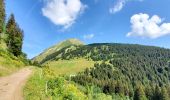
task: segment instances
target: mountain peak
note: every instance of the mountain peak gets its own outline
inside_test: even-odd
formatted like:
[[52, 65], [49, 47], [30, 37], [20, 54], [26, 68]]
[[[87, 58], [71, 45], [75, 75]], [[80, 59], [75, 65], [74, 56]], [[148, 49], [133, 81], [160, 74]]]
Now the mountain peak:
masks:
[[66, 47], [73, 46], [71, 45], [80, 46], [85, 44], [81, 41], [75, 38], [70, 38], [72, 39], [68, 39], [61, 42], [47, 49], [39, 55], [36, 57], [32, 59], [35, 61], [36, 61], [40, 62], [49, 55], [54, 53]]
[[72, 39], [68, 39], [62, 42], [59, 43], [70, 43], [72, 45], [83, 45], [85, 44], [81, 41], [75, 38], [70, 38]]

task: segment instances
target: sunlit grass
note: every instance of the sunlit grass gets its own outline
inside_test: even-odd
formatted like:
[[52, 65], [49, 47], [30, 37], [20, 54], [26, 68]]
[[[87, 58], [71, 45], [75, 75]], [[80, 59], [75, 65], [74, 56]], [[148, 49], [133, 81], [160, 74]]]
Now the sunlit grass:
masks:
[[93, 67], [95, 62], [90, 60], [90, 61], [87, 60], [82, 58], [82, 59], [65, 60], [53, 61], [45, 64], [45, 66], [49, 66], [49, 67], [52, 71], [53, 69], [55, 73], [58, 74], [68, 74], [66, 75], [71, 74], [75, 74], [82, 71], [87, 68]]
[[45, 97], [46, 97], [45, 92], [45, 81], [43, 77], [42, 79], [40, 75], [42, 70], [40, 69], [42, 68], [35, 68], [37, 67], [33, 68], [33, 73], [31, 77], [27, 82], [24, 88], [24, 96], [25, 100], [46, 100]]
[[[63, 77], [55, 76], [56, 75], [51, 75], [51, 70], [50, 70], [47, 68], [36, 68], [38, 67], [33, 68], [33, 70], [34, 72], [31, 77], [27, 82], [24, 88], [24, 99], [27, 100], [66, 100], [62, 98], [66, 98], [64, 97], [76, 98], [71, 100], [80, 100], [81, 97], [81, 100], [86, 100], [82, 98], [86, 98], [86, 97], [83, 92], [82, 92], [73, 84], [69, 82]], [[67, 99], [69, 100], [71, 99]], [[50, 76], [52, 77], [49, 77]]]
[[0, 76], [5, 76], [17, 71], [21, 68], [24, 67], [25, 64], [16, 57], [13, 56], [7, 52], [3, 50], [0, 50]]

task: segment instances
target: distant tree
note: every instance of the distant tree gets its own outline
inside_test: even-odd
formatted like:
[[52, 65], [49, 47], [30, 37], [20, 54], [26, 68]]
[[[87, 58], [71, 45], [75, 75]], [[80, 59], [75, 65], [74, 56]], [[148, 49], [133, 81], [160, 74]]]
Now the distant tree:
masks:
[[5, 13], [5, 5], [4, 0], [0, 0], [0, 34], [4, 31], [5, 19], [6, 14]]
[[159, 86], [157, 84], [154, 91], [154, 95], [153, 100], [161, 100], [161, 90]]
[[14, 54], [14, 56], [18, 56], [22, 54], [22, 50], [23, 38], [23, 32], [19, 27], [15, 20], [15, 18], [13, 14], [12, 13], [7, 23], [6, 28], [6, 33], [8, 34], [7, 45], [10, 52]]
[[124, 94], [124, 90], [122, 82], [119, 80], [118, 80], [115, 87], [115, 93]]
[[146, 98], [144, 90], [142, 85], [141, 85], [137, 86], [137, 87], [134, 94], [134, 100], [147, 100], [147, 98]]
[[154, 87], [148, 86], [146, 86], [145, 91], [146, 97], [150, 100], [154, 99], [153, 98], [153, 93], [154, 95], [153, 91], [154, 93]]
[[168, 92], [165, 87], [162, 87], [161, 90], [161, 100], [169, 100]]

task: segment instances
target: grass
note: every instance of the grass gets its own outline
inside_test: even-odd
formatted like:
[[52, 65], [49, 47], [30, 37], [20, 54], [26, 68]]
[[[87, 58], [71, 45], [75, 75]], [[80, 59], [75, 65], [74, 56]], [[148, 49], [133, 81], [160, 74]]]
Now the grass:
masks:
[[14, 56], [7, 51], [7, 46], [5, 42], [5, 40], [7, 37], [7, 35], [5, 34], [1, 34], [0, 37], [0, 77], [3, 76], [5, 76], [17, 71], [25, 65], [20, 59]]
[[[73, 45], [78, 45], [76, 46], [81, 45], [85, 44], [84, 43], [76, 39], [68, 39], [70, 40], [66, 40], [59, 43], [47, 49], [42, 53], [38, 56], [33, 59], [33, 61], [35, 61], [40, 62], [44, 59], [49, 55], [54, 53], [57, 52], [63, 48]], [[70, 49], [74, 49], [72, 48], [70, 47]]]
[[[45, 90], [46, 88], [46, 84], [47, 80], [51, 79], [51, 77], [58, 77], [62, 74], [63, 75], [76, 74], [78, 72], [82, 71], [86, 68], [89, 67], [93, 67], [93, 66], [95, 62], [93, 61], [89, 61], [85, 59], [75, 59], [73, 60], [63, 60], [50, 62], [45, 64], [47, 66], [48, 64], [48, 67], [40, 68], [36, 67], [33, 69], [34, 71], [33, 75], [31, 77], [27, 82], [24, 88], [24, 96], [25, 100], [52, 100], [54, 99], [52, 95], [46, 94]], [[67, 88], [65, 88], [63, 93], [65, 93], [61, 95], [68, 95], [70, 93], [75, 92], [74, 96], [75, 95], [79, 94], [79, 93], [83, 95], [84, 94], [80, 92], [74, 84], [71, 84], [67, 82], [63, 84], [63, 86], [67, 86]], [[70, 89], [68, 88], [69, 86], [70, 88]], [[78, 97], [77, 95], [76, 97]]]
[[43, 77], [42, 79], [40, 75], [41, 71], [41, 68], [35, 68], [37, 67], [33, 68], [33, 72], [34, 72], [31, 77], [27, 82], [24, 88], [24, 97], [25, 99], [23, 100], [45, 100], [46, 95], [45, 94], [45, 80]]
[[[80, 98], [81, 97], [86, 98], [86, 96], [73, 84], [66, 81], [64, 77], [57, 76], [53, 75], [51, 75], [48, 68], [36, 68], [36, 67], [32, 70], [34, 70], [34, 72], [30, 79], [27, 82], [24, 88], [24, 100], [66, 100], [62, 98], [66, 98], [64, 97], [76, 98], [74, 99], [67, 99], [70, 100], [80, 100]], [[46, 84], [48, 81], [48, 85]], [[85, 100], [83, 99], [81, 99], [81, 100]], [[45, 87], [47, 86], [48, 88]]]
[[67, 75], [71, 74], [75, 74], [82, 71], [87, 68], [93, 67], [95, 62], [93, 61], [89, 61], [85, 59], [82, 58], [82, 59], [65, 60], [63, 60], [48, 62], [44, 65], [46, 66], [50, 66], [49, 67], [52, 71], [53, 69], [55, 73], [59, 75], [60, 74], [65, 74], [63, 75], [67, 74]]
[[[87, 87], [83, 87], [71, 81], [66, 80], [64, 77], [59, 76], [55, 74], [51, 74], [51, 70], [46, 67], [47, 68], [42, 68], [34, 67], [33, 70], [34, 72], [30, 78], [27, 82], [24, 88], [24, 100], [131, 100], [126, 97], [124, 97], [114, 94], [113, 96], [102, 93], [102, 91], [96, 91], [97, 87], [90, 86], [89, 88]], [[48, 85], [45, 84], [48, 82]], [[45, 87], [47, 86], [48, 88]], [[46, 91], [47, 89], [47, 93]]]
[[0, 49], [0, 77], [3, 76], [5, 76], [17, 71], [20, 69], [25, 65], [20, 59], [16, 57], [4, 50]]
[[0, 34], [0, 49], [6, 50], [7, 48], [7, 44], [6, 46], [5, 40], [7, 37], [7, 35], [5, 34]]

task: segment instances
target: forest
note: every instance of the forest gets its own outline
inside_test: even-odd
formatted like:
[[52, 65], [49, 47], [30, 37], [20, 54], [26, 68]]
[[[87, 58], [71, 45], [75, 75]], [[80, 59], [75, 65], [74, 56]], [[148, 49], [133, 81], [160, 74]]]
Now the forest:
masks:
[[[24, 32], [17, 22], [15, 18], [14, 14], [10, 14], [8, 20], [6, 16], [5, 5], [4, 0], [0, 0], [0, 76], [4, 76], [9, 75], [28, 65], [32, 68], [33, 72], [31, 77], [27, 82], [23, 90], [24, 98], [27, 100], [170, 100], [170, 49], [162, 48], [161, 47], [147, 46], [135, 44], [106, 43], [95, 43], [86, 45], [78, 40], [74, 39], [70, 40], [67, 40], [59, 45], [54, 46], [48, 49], [46, 53], [42, 53], [38, 56], [43, 55], [39, 63], [35, 58], [28, 60], [26, 54], [22, 50], [23, 48]], [[58, 71], [63, 72], [60, 75]], [[54, 70], [58, 68], [60, 70]], [[80, 65], [84, 64], [85, 66]]]
[[[76, 46], [77, 50], [67, 49], [70, 47], [67, 47], [56, 53], [51, 56], [50, 55], [45, 59], [50, 61], [61, 60], [66, 60], [73, 59], [84, 58], [95, 61], [96, 63], [94, 67], [88, 68], [84, 71], [79, 73], [75, 76], [70, 78], [75, 82], [83, 86], [96, 86], [100, 88], [104, 93], [109, 95], [116, 94], [127, 96], [136, 100], [168, 100], [170, 97], [170, 87], [169, 83], [170, 79], [170, 50], [168, 49], [158, 47], [128, 44], [105, 43], [107, 44], [92, 44], [81, 46]], [[59, 57], [54, 55], [62, 55]]]

